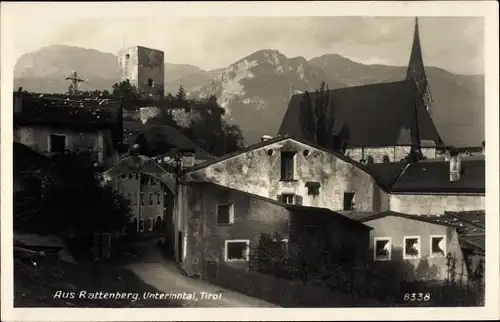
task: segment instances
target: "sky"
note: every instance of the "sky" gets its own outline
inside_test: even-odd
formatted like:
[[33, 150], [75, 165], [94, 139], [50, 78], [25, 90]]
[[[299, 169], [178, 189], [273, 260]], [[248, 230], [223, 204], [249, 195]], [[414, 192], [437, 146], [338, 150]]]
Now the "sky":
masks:
[[[188, 17], [177, 16], [126, 17], [79, 17], [77, 13], [56, 14], [47, 19], [46, 15], [26, 12], [26, 7], [22, 13], [28, 19], [11, 19], [15, 58], [49, 45], [62, 44], [90, 48], [115, 54], [122, 47], [139, 45], [164, 51], [166, 63], [191, 64], [207, 70], [224, 67], [258, 50], [265, 49], [275, 49], [289, 57], [302, 56], [308, 59], [330, 53], [335, 53], [365, 64], [407, 65], [413, 35], [414, 17], [320, 17], [316, 16], [294, 17]], [[484, 18], [466, 17], [420, 17], [419, 23], [424, 62], [427, 66], [436, 66], [458, 74], [484, 74]]]

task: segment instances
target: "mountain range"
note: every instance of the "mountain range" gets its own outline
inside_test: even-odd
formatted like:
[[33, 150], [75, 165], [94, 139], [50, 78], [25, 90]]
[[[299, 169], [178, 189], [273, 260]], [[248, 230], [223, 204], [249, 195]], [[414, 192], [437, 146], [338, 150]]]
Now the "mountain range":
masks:
[[[181, 84], [191, 97], [203, 97], [215, 94], [220, 104], [226, 109], [230, 121], [240, 126], [248, 144], [255, 143], [263, 134], [276, 135], [292, 94], [297, 91], [316, 90], [324, 80], [330, 89], [401, 80], [405, 77], [406, 67], [379, 65], [365, 65], [336, 54], [328, 54], [308, 60], [302, 57], [288, 57], [278, 51], [265, 49], [253, 53], [224, 68], [207, 71], [193, 65], [165, 63], [165, 91], [175, 93]], [[94, 89], [109, 90], [118, 79], [117, 56], [95, 50], [61, 45], [53, 45], [21, 56], [16, 65], [14, 73], [14, 88], [22, 87], [28, 91], [44, 93], [66, 92], [69, 84], [65, 79], [73, 69], [86, 81], [81, 86], [82, 90]], [[425, 67], [433, 100], [432, 117], [445, 143], [454, 146], [479, 146], [485, 137], [484, 130], [485, 107], [484, 94], [484, 75], [458, 75], [436, 67]]]

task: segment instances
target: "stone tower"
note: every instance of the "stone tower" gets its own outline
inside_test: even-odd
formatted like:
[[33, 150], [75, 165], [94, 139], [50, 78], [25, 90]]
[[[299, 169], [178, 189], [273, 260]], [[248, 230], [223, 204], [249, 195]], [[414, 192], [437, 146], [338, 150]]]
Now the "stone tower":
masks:
[[409, 63], [406, 76], [406, 79], [414, 81], [416, 84], [417, 89], [419, 93], [423, 99], [427, 110], [431, 116], [432, 108], [432, 98], [428, 82], [427, 81], [422, 55], [421, 43], [420, 42], [418, 22], [418, 18], [415, 18], [414, 36], [412, 46]]
[[118, 73], [120, 82], [128, 80], [142, 93], [147, 96], [157, 99], [162, 99], [164, 96], [164, 53], [158, 50], [137, 46], [122, 49], [118, 54]]

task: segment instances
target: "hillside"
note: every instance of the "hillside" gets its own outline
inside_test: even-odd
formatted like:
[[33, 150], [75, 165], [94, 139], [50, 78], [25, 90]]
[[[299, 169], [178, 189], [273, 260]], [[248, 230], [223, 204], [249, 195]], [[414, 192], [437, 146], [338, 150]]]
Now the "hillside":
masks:
[[[260, 50], [245, 57], [226, 67], [212, 71], [205, 71], [195, 66], [189, 65], [165, 64], [165, 84], [167, 92], [175, 92], [181, 84], [191, 96], [202, 96], [216, 95], [221, 105], [225, 107], [232, 121], [241, 127], [248, 143], [254, 143], [264, 134], [275, 135], [280, 125], [292, 91], [315, 90], [324, 79], [332, 89], [336, 88], [404, 79], [406, 68], [380, 65], [366, 65], [355, 62], [336, 54], [329, 54], [314, 58], [308, 61], [302, 57], [289, 58], [276, 50]], [[15, 88], [21, 86], [27, 90], [38, 92], [65, 92], [69, 83], [63, 79], [68, 76], [70, 69], [76, 70], [87, 81], [81, 85], [81, 89], [109, 89], [117, 80], [117, 59], [115, 55], [94, 50], [65, 46], [50, 46], [20, 57], [15, 69]], [[479, 145], [484, 138], [484, 76], [455, 75], [437, 67], [427, 67], [426, 69], [434, 101], [433, 110], [433, 118], [442, 137], [447, 144], [459, 146]]]

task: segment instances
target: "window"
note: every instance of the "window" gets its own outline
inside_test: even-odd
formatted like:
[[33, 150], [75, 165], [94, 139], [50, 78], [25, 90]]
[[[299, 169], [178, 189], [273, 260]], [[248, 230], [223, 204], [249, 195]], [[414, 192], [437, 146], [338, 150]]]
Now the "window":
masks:
[[446, 255], [446, 238], [443, 234], [439, 236], [430, 236], [430, 243], [431, 251], [430, 249], [431, 257], [445, 257]]
[[354, 192], [344, 192], [344, 201], [343, 210], [354, 210], [355, 202], [354, 200], [355, 194]]
[[139, 231], [142, 232], [143, 232], [145, 227], [144, 228], [145, 222], [144, 220], [140, 220], [139, 223]]
[[64, 135], [51, 134], [49, 137], [49, 151], [53, 153], [62, 153], [65, 151], [66, 147], [66, 136]]
[[153, 231], [154, 229], [154, 220], [155, 219], [151, 218], [149, 220], [149, 231]]
[[319, 190], [320, 186], [321, 186], [319, 182], [308, 182], [307, 181], [306, 186], [308, 190], [308, 195], [311, 195], [315, 196], [319, 195]]
[[161, 192], [157, 192], [157, 205], [160, 205], [161, 203]]
[[281, 198], [283, 203], [288, 204], [294, 204], [294, 199], [295, 195], [293, 194], [282, 194]]
[[159, 216], [158, 215], [156, 219], [155, 226], [156, 230], [161, 230], [162, 226], [162, 218]]
[[391, 260], [392, 249], [392, 245], [391, 238], [383, 237], [375, 237], [374, 240], [374, 260], [377, 261], [384, 261]]
[[153, 199], [153, 193], [149, 193], [149, 205], [152, 206], [154, 204]]
[[129, 202], [132, 202], [132, 194], [131, 193], [127, 193], [127, 198]]
[[250, 240], [225, 240], [225, 261], [249, 261], [249, 254], [250, 246], [249, 248]]
[[367, 159], [367, 163], [371, 164], [374, 163], [374, 160], [372, 156], [368, 156]]
[[281, 155], [281, 180], [286, 181], [290, 181], [294, 180], [294, 160], [295, 152], [282, 152]]
[[220, 224], [233, 224], [234, 222], [234, 205], [231, 203], [227, 204], [219, 204], [217, 208], [217, 223]]
[[153, 79], [149, 78], [148, 81], [148, 87], [153, 87], [154, 86], [154, 82]]
[[131, 174], [129, 174], [128, 177], [128, 179], [132, 179], [133, 175]]
[[126, 54], [125, 57], [126, 55], [126, 59], [130, 59], [130, 54]]
[[420, 237], [418, 236], [406, 236], [404, 237], [403, 246], [403, 259], [416, 259], [420, 258]]
[[390, 158], [386, 155], [384, 155], [383, 158], [383, 163], [390, 163]]
[[144, 206], [144, 200], [145, 202], [144, 198], [144, 194], [142, 191], [141, 196], [141, 206]]

